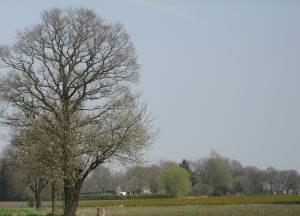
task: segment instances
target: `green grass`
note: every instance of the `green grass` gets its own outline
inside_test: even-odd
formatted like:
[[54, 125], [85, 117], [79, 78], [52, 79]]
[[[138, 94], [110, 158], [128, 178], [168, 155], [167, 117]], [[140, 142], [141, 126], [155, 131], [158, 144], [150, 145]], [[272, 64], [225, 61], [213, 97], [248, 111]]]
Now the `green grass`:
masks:
[[[140, 207], [106, 207], [106, 216], [173, 216], [300, 216], [300, 205], [283, 205], [277, 204], [279, 205], [212, 205], [204, 206], [206, 205], [192, 206], [172, 206]], [[46, 213], [37, 212], [33, 210], [29, 209], [0, 209], [0, 216], [46, 216]], [[87, 216], [96, 215], [96, 208], [94, 207], [92, 208], [79, 208], [78, 212], [78, 216]]]
[[[109, 216], [300, 216], [300, 205], [224, 205], [217, 205], [219, 206], [211, 205], [208, 206], [183, 206], [161, 207], [112, 207], [106, 208], [106, 215]], [[80, 216], [85, 216], [96, 215], [96, 208], [80, 208], [78, 214]]]
[[94, 201], [81, 201], [79, 204], [80, 207], [115, 206], [135, 207], [156, 206], [180, 206], [203, 205], [233, 205], [266, 204], [300, 204], [300, 196], [276, 195], [278, 196], [265, 196], [259, 195], [261, 196], [234, 196], [212, 197], [194, 197], [184, 198], [162, 199], [150, 199], [116, 200]]
[[32, 209], [25, 209], [19, 208], [17, 209], [0, 209], [0, 216], [44, 216], [44, 214], [40, 212], [38, 212]]
[[[78, 216], [85, 216], [96, 215], [96, 211], [97, 207], [104, 207], [106, 210], [107, 216], [162, 216], [201, 216], [300, 216], [300, 196], [294, 196], [279, 195], [275, 196], [242, 196], [212, 197], [194, 197], [184, 198], [162, 199], [139, 199], [117, 200], [89, 201], [81, 201], [79, 205]], [[50, 212], [49, 205], [44, 205], [45, 209], [40, 212], [38, 212], [28, 208], [20, 208], [18, 203], [11, 202], [16, 205], [15, 208], [0, 208], [0, 216], [46, 216], [46, 212]], [[7, 202], [4, 202], [2, 206], [7, 206], [14, 207]]]

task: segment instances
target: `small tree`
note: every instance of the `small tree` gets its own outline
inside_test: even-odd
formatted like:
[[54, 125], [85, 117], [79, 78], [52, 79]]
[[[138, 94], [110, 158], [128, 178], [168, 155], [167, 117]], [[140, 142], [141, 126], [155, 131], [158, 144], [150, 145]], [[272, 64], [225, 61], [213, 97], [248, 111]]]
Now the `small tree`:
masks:
[[175, 197], [188, 195], [191, 191], [192, 187], [190, 179], [190, 175], [184, 168], [177, 166], [167, 168], [158, 178], [160, 189], [161, 191], [175, 196], [177, 196]]
[[[61, 160], [59, 160], [60, 156], [59, 149], [54, 147], [56, 144], [55, 137], [51, 136], [51, 134], [46, 131], [44, 127], [44, 121], [36, 120], [31, 122], [31, 127], [26, 127], [16, 132], [10, 148], [12, 153], [16, 159], [16, 166], [20, 171], [27, 184], [34, 194], [35, 195], [36, 207], [38, 210], [41, 206], [41, 193], [50, 182], [53, 190], [55, 183], [62, 174], [62, 172], [60, 164]], [[55, 205], [55, 197], [51, 197], [54, 198], [52, 201]], [[53, 207], [53, 212], [55, 215], [55, 210]]]

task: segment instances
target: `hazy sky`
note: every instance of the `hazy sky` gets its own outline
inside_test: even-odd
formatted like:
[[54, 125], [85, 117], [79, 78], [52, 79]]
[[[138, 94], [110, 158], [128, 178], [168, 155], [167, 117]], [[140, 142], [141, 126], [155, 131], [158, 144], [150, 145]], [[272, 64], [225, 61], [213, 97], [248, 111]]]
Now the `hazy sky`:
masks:
[[129, 33], [136, 47], [141, 67], [141, 81], [139, 86], [145, 99], [149, 104], [156, 126], [160, 128], [160, 135], [148, 156], [151, 160], [168, 159], [179, 161], [183, 159], [196, 159], [207, 156], [212, 149], [225, 156], [239, 160], [245, 165], [256, 165], [260, 167], [274, 166], [278, 168], [300, 169], [300, 11], [300, 1], [252, 0], [221, 1], [179, 0], [75, 0], [63, 1], [59, 0], [39, 1], [28, 0], [24, 1], [11, 0], [1, 1], [0, 14], [0, 44], [13, 43], [17, 31], [39, 22], [41, 10], [57, 7], [84, 7], [92, 9], [109, 22], [121, 22]]

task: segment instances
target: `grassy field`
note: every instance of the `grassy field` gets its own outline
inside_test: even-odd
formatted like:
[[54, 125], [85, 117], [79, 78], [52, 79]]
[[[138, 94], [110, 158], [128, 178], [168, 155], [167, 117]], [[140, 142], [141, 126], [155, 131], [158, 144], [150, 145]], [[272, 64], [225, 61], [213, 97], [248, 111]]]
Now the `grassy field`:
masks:
[[[171, 216], [300, 216], [300, 205], [237, 205], [217, 206], [211, 205], [209, 206], [183, 206], [161, 207], [117, 207], [107, 208], [106, 212], [107, 216]], [[96, 208], [80, 208], [79, 211], [79, 216], [83, 216], [96, 215]]]
[[[109, 216], [176, 216], [300, 216], [300, 205], [224, 205], [210, 205], [208, 206], [183, 206], [161, 207], [106, 207], [106, 215]], [[42, 212], [36, 212], [32, 210], [28, 209], [0, 209], [0, 216], [45, 216], [47, 210], [43, 210]], [[78, 216], [96, 216], [96, 208], [79, 208]]]
[[[204, 216], [300, 216], [300, 196], [229, 196], [227, 197], [196, 197], [165, 199], [141, 199], [90, 201], [81, 201], [79, 206], [78, 216], [91, 216], [96, 215], [97, 206], [106, 209], [107, 216], [163, 216], [191, 216], [195, 215]], [[28, 208], [24, 208], [25, 203], [17, 202], [0, 202], [0, 216], [45, 216], [49, 211], [51, 202], [43, 202], [43, 211], [37, 212]]]
[[263, 196], [262, 195], [258, 196], [233, 196], [211, 197], [189, 197], [185, 198], [157, 199], [136, 199], [114, 200], [92, 201], [80, 201], [80, 207], [115, 206], [135, 207], [156, 206], [180, 206], [203, 205], [228, 205], [261, 204], [300, 204], [300, 196], [295, 196], [279, 195], [275, 196], [267, 195]]

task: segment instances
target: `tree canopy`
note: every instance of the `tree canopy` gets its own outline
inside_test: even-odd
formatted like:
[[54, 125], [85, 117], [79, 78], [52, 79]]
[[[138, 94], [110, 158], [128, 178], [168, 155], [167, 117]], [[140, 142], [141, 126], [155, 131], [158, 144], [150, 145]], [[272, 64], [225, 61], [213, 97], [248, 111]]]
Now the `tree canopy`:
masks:
[[61, 165], [63, 173], [65, 200], [65, 210], [64, 215], [74, 215], [76, 211], [80, 189], [83, 182], [90, 172], [107, 160], [115, 159], [125, 161], [137, 159], [142, 151], [150, 144], [155, 134], [145, 105], [139, 104], [139, 98], [132, 86], [138, 79], [139, 68], [133, 44], [121, 24], [107, 24], [91, 10], [85, 9], [52, 9], [43, 12], [41, 16], [41, 22], [19, 33], [15, 44], [11, 46], [2, 46], [0, 50], [0, 59], [1, 73], [0, 82], [1, 112], [2, 122], [13, 127], [22, 129], [32, 127], [37, 120], [45, 123], [41, 127], [55, 138], [52, 146], [47, 143], [41, 143], [40, 149], [46, 147], [56, 149], [56, 156]]

